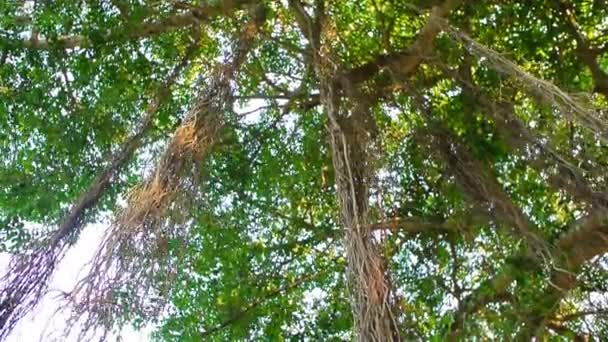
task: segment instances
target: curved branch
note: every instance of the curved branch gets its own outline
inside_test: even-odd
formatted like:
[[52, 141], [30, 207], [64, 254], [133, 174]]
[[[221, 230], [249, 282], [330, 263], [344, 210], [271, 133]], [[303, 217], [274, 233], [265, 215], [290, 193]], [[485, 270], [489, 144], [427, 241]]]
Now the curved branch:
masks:
[[525, 339], [541, 333], [542, 329], [547, 326], [548, 320], [559, 307], [560, 302], [569, 292], [577, 286], [577, 275], [583, 264], [600, 255], [608, 253], [608, 211], [604, 209], [595, 209], [594, 211], [574, 223], [566, 234], [559, 239], [555, 249], [561, 253], [551, 274], [548, 281], [549, 285], [539, 298], [539, 307], [529, 313], [526, 325], [519, 335]]
[[457, 310], [454, 315], [454, 319], [451, 324], [448, 330], [447, 341], [459, 341], [464, 329], [464, 324], [467, 318], [488, 304], [508, 300], [511, 298], [508, 288], [514, 280], [514, 274], [515, 268], [508, 264], [497, 272], [498, 274], [484, 282], [464, 299], [459, 305]]
[[452, 134], [439, 126], [432, 134], [435, 139], [437, 150], [448, 165], [462, 188], [474, 201], [486, 204], [489, 212], [499, 220], [506, 222], [511, 228], [511, 235], [526, 242], [531, 252], [543, 254], [546, 250], [545, 241], [541, 235], [536, 232], [534, 224], [514, 202], [493, 174], [493, 171], [482, 162], [476, 159], [467, 148], [454, 141]]
[[608, 98], [608, 73], [601, 68], [597, 60], [598, 56], [602, 53], [602, 49], [595, 48], [590, 45], [587, 39], [581, 31], [576, 21], [574, 10], [571, 5], [563, 1], [559, 1], [558, 6], [561, 12], [556, 17], [561, 18], [570, 35], [575, 39], [577, 44], [576, 55], [589, 69], [595, 86], [594, 91], [602, 94]]
[[515, 113], [514, 105], [505, 101], [495, 102], [473, 83], [471, 78], [449, 69], [442, 65], [437, 64], [444, 74], [454, 80], [462, 87], [464, 94], [477, 103], [488, 117], [493, 120], [498, 131], [515, 151], [525, 151], [526, 147], [530, 145], [538, 148], [539, 152], [534, 155], [530, 165], [540, 172], [555, 167], [557, 174], [548, 178], [548, 183], [558, 190], [564, 190], [574, 198], [593, 205], [608, 207], [608, 194], [594, 191], [591, 186], [585, 179], [579, 168], [566, 161], [548, 142], [544, 142], [529, 129]]

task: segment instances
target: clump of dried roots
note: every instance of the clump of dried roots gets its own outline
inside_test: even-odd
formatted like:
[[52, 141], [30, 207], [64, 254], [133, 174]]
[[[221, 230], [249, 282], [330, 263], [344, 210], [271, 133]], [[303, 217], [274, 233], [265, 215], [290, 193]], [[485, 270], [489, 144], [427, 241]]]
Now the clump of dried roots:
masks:
[[137, 129], [120, 147], [112, 157], [108, 164], [73, 204], [63, 217], [58, 229], [52, 232], [44, 239], [40, 241], [35, 241], [22, 249], [26, 252], [12, 257], [8, 271], [2, 278], [2, 287], [0, 291], [0, 340], [5, 339], [18, 322], [26, 313], [30, 312], [46, 293], [50, 278], [58, 264], [63, 258], [69, 247], [74, 243], [84, 224], [84, 219], [86, 212], [95, 207], [110, 186], [113, 178], [117, 175], [141, 144], [153, 124], [153, 120], [162, 103], [168, 98], [170, 88], [182, 71], [188, 64], [196, 50], [193, 45], [169, 75], [166, 80], [158, 89], [155, 97], [148, 107], [142, 121]]
[[107, 233], [101, 247], [93, 261], [89, 273], [67, 297], [74, 305], [70, 328], [78, 323], [82, 338], [101, 330], [103, 340], [110, 329], [121, 327], [135, 318], [144, 320], [156, 318], [164, 310], [170, 285], [177, 275], [179, 260], [178, 252], [189, 234], [187, 213], [191, 207], [191, 200], [199, 198], [197, 182], [199, 167], [207, 158], [217, 141], [227, 115], [231, 115], [233, 103], [232, 88], [231, 84], [251, 47], [256, 34], [264, 19], [264, 9], [257, 11], [252, 21], [244, 27], [232, 53], [225, 63], [212, 72], [209, 78], [198, 84], [203, 87], [183, 123], [174, 133], [151, 176], [129, 193], [126, 207], [118, 216]]
[[196, 181], [197, 167], [209, 154], [223, 125], [223, 115], [232, 106], [229, 85], [220, 73], [212, 84], [215, 88], [205, 91], [197, 100], [184, 123], [177, 129], [160, 159], [154, 172], [145, 182], [132, 189], [128, 196], [126, 208], [119, 214], [107, 233], [100, 248], [93, 261], [88, 276], [82, 279], [68, 298], [75, 304], [72, 324], [78, 321], [83, 325], [82, 335], [101, 328], [104, 333], [134, 317], [147, 318], [158, 316], [165, 306], [168, 289], [159, 286], [167, 285], [176, 277], [178, 257], [175, 253], [188, 235], [187, 218], [180, 213], [188, 211], [189, 203], [188, 199], [196, 196]]

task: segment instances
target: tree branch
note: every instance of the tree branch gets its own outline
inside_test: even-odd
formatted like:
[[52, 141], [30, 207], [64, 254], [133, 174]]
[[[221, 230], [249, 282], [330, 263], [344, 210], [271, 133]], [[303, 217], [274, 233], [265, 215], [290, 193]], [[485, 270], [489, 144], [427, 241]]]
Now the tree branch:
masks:
[[366, 81], [383, 69], [388, 68], [394, 73], [404, 77], [408, 77], [412, 75], [420, 64], [431, 54], [435, 39], [441, 31], [441, 26], [438, 20], [444, 18], [462, 2], [462, 0], [446, 0], [439, 6], [433, 8], [425, 26], [420, 31], [414, 43], [405, 51], [401, 51], [385, 55], [378, 56], [373, 60], [363, 65], [350, 70], [343, 74], [343, 77], [355, 85]]
[[[563, 252], [548, 280], [548, 289], [538, 296], [538, 301], [535, 306], [541, 306], [542, 310], [532, 310], [519, 336], [524, 340], [531, 338], [541, 330], [558, 307], [560, 301], [567, 292], [576, 286], [576, 274], [584, 263], [599, 255], [608, 252], [608, 223], [606, 217], [606, 211], [598, 210], [571, 225], [570, 232], [559, 239], [556, 250]], [[516, 264], [512, 262], [508, 264], [493, 278], [487, 281], [465, 299], [455, 314], [455, 319], [450, 328], [449, 339], [455, 341], [462, 334], [466, 318], [486, 305], [490, 303], [503, 300], [509, 296], [508, 288], [515, 279], [518, 273], [539, 271], [541, 265], [538, 260], [515, 258], [512, 260], [520, 260]], [[562, 320], [575, 319], [579, 316], [565, 316]]]
[[486, 218], [487, 217], [471, 211], [463, 220], [458, 221], [450, 219], [429, 219], [418, 217], [396, 217], [380, 222], [374, 223], [369, 226], [369, 231], [388, 230], [395, 232], [401, 232], [412, 235], [431, 233], [445, 233], [449, 234], [457, 232], [461, 232], [468, 229], [473, 225], [487, 222]]
[[454, 319], [451, 323], [447, 337], [447, 341], [460, 341], [461, 336], [464, 331], [464, 324], [467, 318], [488, 304], [508, 300], [511, 298], [508, 289], [514, 279], [513, 273], [517, 270], [510, 264], [508, 264], [497, 272], [498, 274], [482, 283], [479, 287], [469, 294], [460, 304], [454, 315]]
[[541, 333], [548, 320], [559, 307], [561, 301], [577, 284], [577, 276], [583, 264], [598, 256], [608, 252], [608, 210], [597, 208], [592, 212], [574, 223], [565, 235], [560, 238], [556, 244], [556, 249], [560, 254], [556, 255], [556, 266], [554, 266], [548, 281], [549, 286], [539, 297], [538, 306], [529, 313], [524, 329], [520, 332], [519, 336], [526, 339]]
[[[225, 0], [213, 5], [203, 5], [194, 7], [185, 13], [175, 14], [165, 18], [138, 25], [128, 34], [128, 39], [136, 39], [154, 36], [182, 28], [197, 25], [209, 21], [215, 17], [232, 12], [248, 4], [253, 2], [253, 0]], [[90, 47], [93, 43], [90, 37], [83, 35], [77, 34], [73, 35], [60, 36], [55, 39], [39, 39], [16, 40], [4, 38], [0, 38], [0, 42], [4, 45], [29, 49], [40, 50], [53, 48], [68, 49], [72, 49], [78, 47]], [[108, 34], [102, 38], [102, 41], [109, 41], [112, 35]]]
[[475, 159], [468, 149], [454, 141], [450, 132], [442, 128], [437, 128], [431, 133], [434, 137], [437, 149], [463, 190], [475, 201], [487, 205], [487, 209], [497, 220], [505, 222], [511, 227], [511, 235], [526, 242], [531, 251], [536, 254], [543, 254], [546, 248], [544, 239], [535, 231], [535, 227], [530, 220], [512, 200], [499, 183], [490, 168], [480, 161]]

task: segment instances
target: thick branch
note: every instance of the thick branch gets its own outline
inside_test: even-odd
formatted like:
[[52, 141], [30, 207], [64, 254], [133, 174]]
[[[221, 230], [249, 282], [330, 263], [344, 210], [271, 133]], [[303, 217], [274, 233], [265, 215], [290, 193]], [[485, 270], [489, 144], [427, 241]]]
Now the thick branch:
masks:
[[560, 301], [577, 285], [577, 275], [583, 265], [595, 257], [608, 253], [608, 212], [604, 209], [595, 209], [592, 213], [574, 223], [567, 233], [558, 240], [556, 246], [560, 254], [556, 256], [557, 262], [550, 276], [549, 285], [539, 298], [538, 308], [530, 312], [526, 325], [519, 335], [523, 338], [529, 338], [541, 332], [542, 328], [546, 326], [548, 318], [558, 309]]
[[[557, 165], [558, 177], [550, 177], [548, 181], [558, 189], [564, 189], [573, 197], [591, 204], [596, 208], [593, 213], [577, 222], [570, 228], [569, 232], [558, 240], [555, 250], [559, 253], [555, 256], [558, 262], [550, 278], [550, 287], [548, 292], [543, 295], [545, 302], [545, 308], [551, 308], [541, 315], [545, 317], [556, 309], [559, 301], [568, 291], [576, 286], [576, 275], [583, 264], [596, 256], [608, 252], [608, 232], [606, 228], [606, 208], [608, 196], [604, 193], [594, 192], [578, 170], [561, 158], [551, 147], [541, 143], [513, 112], [513, 106], [507, 103], [497, 104], [490, 100], [477, 88], [469, 82], [465, 82], [463, 78], [452, 75], [463, 87], [488, 113], [493, 119], [514, 148], [523, 149], [527, 143], [537, 146], [543, 152], [550, 156], [550, 160], [540, 154], [532, 165], [542, 170], [555, 164]], [[538, 331], [538, 326], [542, 324], [541, 318], [531, 319], [533, 330]]]
[[[563, 236], [558, 240], [557, 249], [562, 255], [562, 264], [565, 269], [571, 272], [576, 272], [586, 262], [597, 256], [601, 255], [608, 252], [608, 212], [603, 209], [596, 209], [595, 211], [580, 220]], [[564, 290], [568, 290], [574, 287], [576, 279], [570, 274], [556, 270], [553, 283], [558, 287]]]
[[348, 71], [343, 75], [344, 78], [355, 84], [364, 82], [383, 69], [387, 68], [402, 77], [408, 77], [412, 75], [420, 64], [431, 54], [435, 39], [441, 31], [441, 26], [438, 20], [444, 18], [461, 3], [461, 0], [446, 0], [441, 6], [433, 7], [431, 13], [427, 22], [418, 35], [417, 39], [407, 50], [385, 55], [378, 56], [373, 60], [363, 65]]
[[437, 128], [433, 133], [438, 151], [449, 167], [462, 189], [475, 201], [487, 205], [490, 213], [498, 220], [507, 223], [512, 229], [511, 233], [515, 238], [524, 240], [534, 253], [544, 253], [546, 248], [542, 237], [535, 231], [535, 227], [530, 220], [512, 200], [499, 183], [490, 168], [480, 161], [475, 159], [469, 151], [451, 138], [452, 134], [441, 128]]
[[[440, 5], [433, 7], [428, 20], [424, 27], [422, 28], [413, 44], [406, 50], [384, 55], [380, 55], [365, 64], [343, 72], [338, 77], [343, 80], [349, 82], [350, 86], [353, 87], [370, 79], [380, 71], [387, 68], [393, 73], [398, 75], [403, 78], [409, 77], [415, 72], [417, 68], [432, 52], [434, 41], [437, 36], [441, 31], [440, 19], [447, 17], [451, 11], [458, 7], [462, 0], [446, 0]], [[298, 0], [290, 0], [289, 3], [292, 9], [299, 27], [314, 49], [318, 49], [319, 43], [320, 29], [318, 26], [318, 21], [313, 21], [304, 9], [302, 3]], [[425, 7], [429, 7], [427, 3]]]
[[[539, 302], [535, 305], [541, 307], [540, 311], [531, 312], [526, 325], [520, 335], [524, 340], [536, 334], [546, 323], [546, 319], [551, 316], [558, 306], [559, 302], [567, 292], [576, 286], [576, 274], [584, 263], [599, 255], [608, 252], [608, 224], [605, 211], [599, 210], [571, 225], [570, 232], [562, 237], [557, 244], [557, 250], [562, 252], [550, 278], [548, 289], [539, 296]], [[509, 297], [508, 288], [515, 279], [518, 272], [531, 272], [538, 271], [541, 266], [537, 260], [525, 259], [516, 264], [511, 263], [506, 265], [496, 276], [484, 283], [461, 303], [455, 315], [455, 319], [451, 326], [449, 340], [458, 340], [462, 332], [466, 318], [490, 303], [501, 301]], [[527, 265], [527, 269], [522, 269], [521, 265]]]

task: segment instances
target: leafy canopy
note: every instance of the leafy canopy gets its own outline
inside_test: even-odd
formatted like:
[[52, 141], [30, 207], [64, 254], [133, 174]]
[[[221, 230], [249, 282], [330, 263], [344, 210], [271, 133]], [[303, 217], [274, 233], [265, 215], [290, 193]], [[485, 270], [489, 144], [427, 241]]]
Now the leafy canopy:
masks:
[[[122, 308], [77, 304], [75, 313], [96, 312], [94, 326], [106, 329], [153, 324], [156, 340], [344, 340], [364, 336], [360, 326], [353, 326], [357, 289], [351, 276], [355, 256], [348, 246], [356, 236], [344, 218], [345, 206], [339, 199], [341, 174], [331, 122], [331, 95], [341, 112], [338, 126], [349, 140], [345, 154], [361, 144], [362, 162], [352, 167], [366, 172], [354, 186], [353, 200], [366, 202], [364, 241], [383, 266], [380, 276], [391, 290], [392, 335], [407, 340], [512, 339], [608, 339], [608, 262], [607, 183], [608, 149], [608, 6], [603, 0], [473, 1], [324, 0], [254, 1], [6, 1], [0, 4], [0, 249], [15, 255], [16, 271], [4, 278], [0, 316], [3, 334], [38, 300], [63, 252], [76, 242], [83, 223], [100, 221], [110, 213], [119, 221], [138, 184], [148, 185], [165, 160], [184, 163], [159, 218], [138, 223], [143, 244], [117, 248], [111, 258], [139, 257], [149, 261], [131, 272], [149, 272], [147, 293], [137, 292], [135, 279], [109, 288]], [[188, 121], [206, 122], [214, 114], [221, 124], [216, 133], [196, 136], [197, 147], [172, 155], [171, 145]], [[255, 6], [264, 6], [265, 15], [243, 50], [243, 63], [232, 62], [252, 20]], [[197, 114], [203, 98], [213, 102], [222, 86], [230, 91], [227, 102]], [[335, 68], [328, 82], [323, 71], [325, 57]], [[34, 260], [46, 260], [40, 274], [28, 267]], [[31, 278], [32, 288], [14, 285]], [[234, 74], [217, 70], [234, 65]], [[33, 254], [53, 257], [27, 260]], [[124, 227], [113, 223], [120, 238]]]

